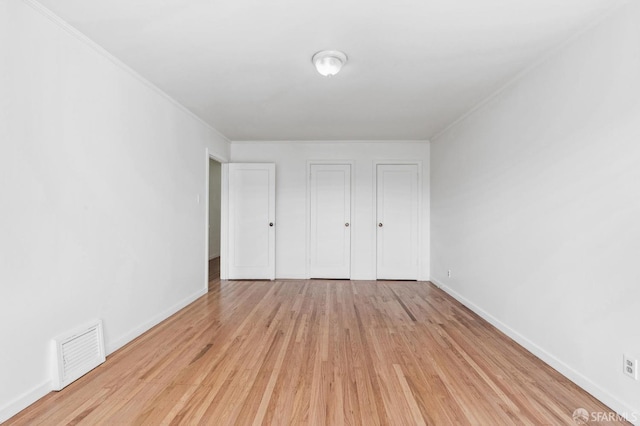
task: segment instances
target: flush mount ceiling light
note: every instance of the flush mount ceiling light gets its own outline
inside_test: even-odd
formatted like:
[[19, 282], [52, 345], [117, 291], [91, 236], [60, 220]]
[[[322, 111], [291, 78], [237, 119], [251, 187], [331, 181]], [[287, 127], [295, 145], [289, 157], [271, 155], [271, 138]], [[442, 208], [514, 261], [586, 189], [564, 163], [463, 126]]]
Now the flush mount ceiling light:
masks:
[[338, 73], [342, 67], [347, 61], [347, 56], [343, 52], [331, 50], [329, 51], [320, 51], [313, 55], [312, 62], [320, 74], [324, 76], [332, 76]]

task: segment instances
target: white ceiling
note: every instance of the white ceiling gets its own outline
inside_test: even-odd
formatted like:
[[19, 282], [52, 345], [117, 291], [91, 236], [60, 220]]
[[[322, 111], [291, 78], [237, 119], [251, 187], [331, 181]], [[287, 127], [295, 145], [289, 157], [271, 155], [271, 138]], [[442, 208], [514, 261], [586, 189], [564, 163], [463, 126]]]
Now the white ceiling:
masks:
[[[40, 0], [40, 2], [223, 133], [229, 140], [296, 140], [429, 139], [551, 49], [625, 0], [270, 0]], [[339, 75], [328, 79], [319, 75], [311, 63], [311, 55], [321, 49], [343, 50], [350, 59]]]

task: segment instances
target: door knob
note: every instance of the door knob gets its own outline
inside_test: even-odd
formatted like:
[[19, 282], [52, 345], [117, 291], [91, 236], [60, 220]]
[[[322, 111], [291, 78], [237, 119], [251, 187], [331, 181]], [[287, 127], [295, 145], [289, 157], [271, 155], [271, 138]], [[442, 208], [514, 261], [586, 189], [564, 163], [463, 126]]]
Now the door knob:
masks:
[[271, 227], [275, 226], [274, 225], [273, 222], [270, 222], [269, 225]]
[[383, 224], [382, 223], [378, 223], [378, 227], [383, 227]]
[[348, 223], [349, 222], [345, 223], [345, 227], [349, 227], [351, 225]]

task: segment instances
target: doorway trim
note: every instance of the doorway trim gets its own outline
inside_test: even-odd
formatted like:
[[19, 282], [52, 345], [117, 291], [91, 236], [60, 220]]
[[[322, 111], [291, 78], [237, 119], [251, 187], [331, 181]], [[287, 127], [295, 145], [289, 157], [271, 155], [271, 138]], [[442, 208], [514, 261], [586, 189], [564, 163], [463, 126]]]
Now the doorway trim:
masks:
[[209, 218], [210, 170], [210, 160], [218, 161], [221, 165], [221, 208], [220, 257], [221, 279], [222, 277], [223, 260], [226, 260], [226, 232], [224, 229], [224, 220], [226, 219], [225, 208], [225, 191], [224, 168], [228, 161], [216, 154], [211, 152], [207, 146], [205, 149], [205, 191], [203, 199], [205, 204], [205, 213], [204, 228], [205, 236], [203, 256], [204, 260], [204, 287], [208, 292], [209, 242]]
[[355, 218], [355, 202], [356, 198], [355, 183], [355, 160], [307, 160], [306, 165], [306, 175], [305, 179], [306, 185], [306, 203], [305, 226], [305, 260], [305, 278], [310, 280], [311, 246], [311, 234], [310, 230], [311, 224], [311, 187], [310, 183], [311, 173], [311, 167], [314, 165], [350, 165], [350, 190], [351, 194], [350, 201], [351, 216], [350, 220], [351, 232], [350, 255], [350, 277], [353, 273], [354, 245], [354, 229], [357, 229], [357, 224]]
[[[373, 171], [372, 175], [373, 179], [372, 210], [372, 219], [371, 226], [377, 227], [377, 207], [378, 189], [377, 185], [378, 179], [378, 165], [417, 165], [418, 216], [417, 225], [418, 240], [417, 253], [418, 260], [417, 265], [417, 275], [416, 280], [420, 281], [423, 272], [422, 261], [422, 255], [424, 251], [422, 234], [423, 226], [423, 187], [422, 183], [423, 179], [423, 160], [373, 160]], [[374, 229], [374, 237], [372, 255], [372, 263], [374, 270], [375, 281], [378, 279], [377, 248], [377, 229]]]

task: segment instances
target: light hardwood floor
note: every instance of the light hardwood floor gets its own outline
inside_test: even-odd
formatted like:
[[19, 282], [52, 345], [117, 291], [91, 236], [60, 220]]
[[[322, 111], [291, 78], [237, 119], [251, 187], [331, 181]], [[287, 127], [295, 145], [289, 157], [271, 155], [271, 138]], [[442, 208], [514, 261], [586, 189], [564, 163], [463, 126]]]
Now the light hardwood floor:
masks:
[[186, 424], [361, 425], [478, 424], [483, 425], [530, 424], [575, 425], [571, 414], [579, 407], [591, 412], [610, 412], [610, 410], [428, 282], [294, 281], [221, 282], [215, 279], [208, 294], [107, 358], [107, 362], [60, 392], [51, 394], [10, 420], [7, 424], [42, 425], [89, 424]]

